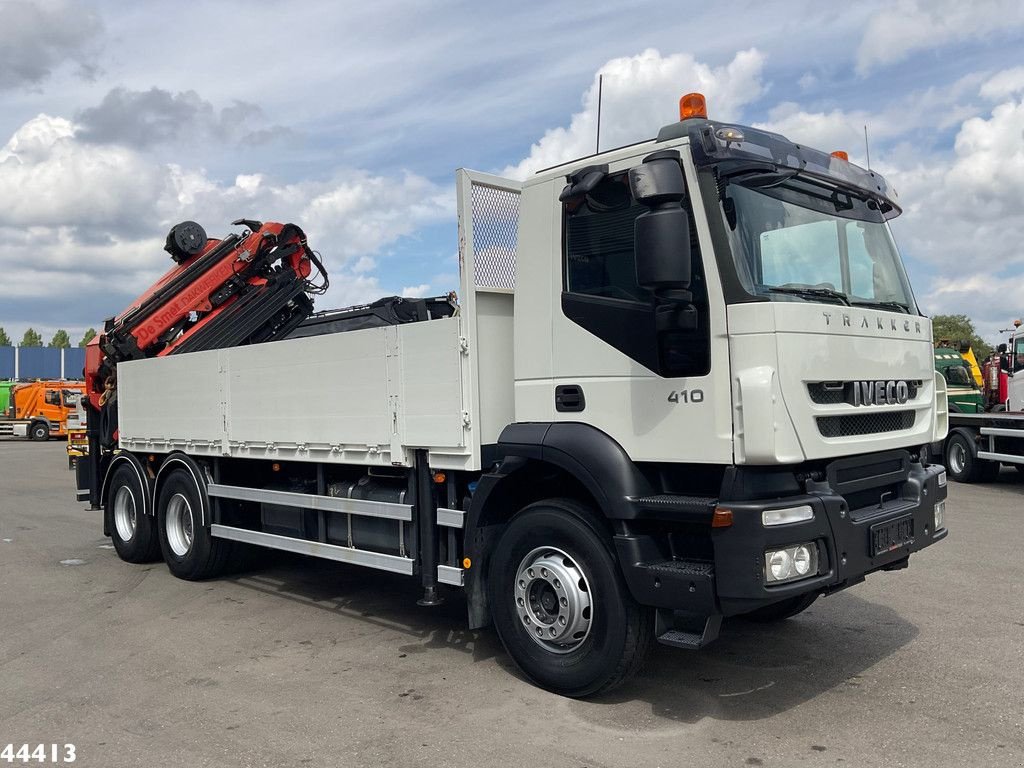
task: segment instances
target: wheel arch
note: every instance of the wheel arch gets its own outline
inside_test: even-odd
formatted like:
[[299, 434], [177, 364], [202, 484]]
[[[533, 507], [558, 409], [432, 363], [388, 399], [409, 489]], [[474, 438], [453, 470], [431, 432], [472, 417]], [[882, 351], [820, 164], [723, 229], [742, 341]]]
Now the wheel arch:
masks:
[[114, 456], [108, 466], [101, 486], [100, 501], [106, 509], [110, 481], [115, 471], [121, 466], [126, 464], [131, 467], [136, 475], [143, 490], [143, 513], [153, 515], [155, 509], [152, 502], [153, 483], [141, 461], [133, 454], [129, 452], [121, 452]]
[[465, 581], [470, 629], [486, 626], [490, 620], [487, 601], [486, 576], [491, 549], [512, 517], [527, 505], [548, 498], [571, 498], [590, 506], [599, 513], [595, 522], [614, 535], [615, 520], [632, 517], [634, 513], [629, 498], [650, 493], [650, 485], [620, 445], [605, 433], [589, 425], [573, 422], [551, 423], [512, 424], [504, 429], [498, 441], [498, 451], [503, 460], [495, 470], [482, 476], [475, 492], [467, 515], [463, 550], [473, 566], [465, 572]]
[[155, 512], [161, 490], [168, 477], [176, 469], [184, 469], [191, 477], [197, 490], [200, 500], [201, 523], [204, 527], [209, 525], [212, 521], [209, 498], [207, 491], [207, 474], [203, 466], [186, 454], [179, 452], [175, 452], [168, 455], [161, 464], [156, 474], [152, 489], [152, 508]]

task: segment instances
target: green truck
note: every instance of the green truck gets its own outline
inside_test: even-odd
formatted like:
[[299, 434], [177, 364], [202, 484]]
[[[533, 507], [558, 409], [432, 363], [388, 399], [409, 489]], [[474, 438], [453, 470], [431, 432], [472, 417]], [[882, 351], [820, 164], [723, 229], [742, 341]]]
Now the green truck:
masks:
[[948, 347], [937, 347], [934, 353], [935, 367], [938, 372], [942, 374], [947, 384], [949, 411], [963, 413], [981, 413], [984, 409], [983, 395], [976, 385], [969, 369], [968, 364], [959, 351]]
[[0, 416], [5, 414], [10, 403], [10, 392], [20, 382], [10, 381], [0, 381]]

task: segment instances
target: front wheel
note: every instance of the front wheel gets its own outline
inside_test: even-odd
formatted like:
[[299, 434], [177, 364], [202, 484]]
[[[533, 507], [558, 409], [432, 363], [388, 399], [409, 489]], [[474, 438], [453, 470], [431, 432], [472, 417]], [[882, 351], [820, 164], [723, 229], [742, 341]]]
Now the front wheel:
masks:
[[955, 432], [946, 440], [945, 453], [945, 466], [950, 477], [954, 480], [961, 483], [988, 482], [994, 481], [999, 475], [999, 463], [978, 458], [975, 444], [969, 437], [962, 432]]
[[489, 600], [492, 617], [502, 643], [523, 674], [537, 685], [564, 696], [583, 697], [610, 690], [639, 671], [651, 643], [653, 621], [650, 612], [635, 603], [621, 577], [608, 535], [601, 529], [591, 509], [573, 500], [560, 499], [535, 503], [522, 510], [506, 528], [491, 557], [488, 579]]
[[37, 441], [48, 441], [50, 434], [50, 427], [44, 422], [34, 422], [30, 428], [30, 439]]

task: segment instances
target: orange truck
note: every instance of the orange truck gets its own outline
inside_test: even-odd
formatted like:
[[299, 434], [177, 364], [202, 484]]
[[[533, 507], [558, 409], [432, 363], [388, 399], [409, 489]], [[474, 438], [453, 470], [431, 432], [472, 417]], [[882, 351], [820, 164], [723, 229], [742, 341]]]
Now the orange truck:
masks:
[[83, 383], [67, 381], [37, 381], [18, 385], [11, 392], [10, 401], [0, 425], [0, 433], [38, 440], [46, 440], [53, 436], [66, 437], [68, 416], [75, 410], [85, 390]]

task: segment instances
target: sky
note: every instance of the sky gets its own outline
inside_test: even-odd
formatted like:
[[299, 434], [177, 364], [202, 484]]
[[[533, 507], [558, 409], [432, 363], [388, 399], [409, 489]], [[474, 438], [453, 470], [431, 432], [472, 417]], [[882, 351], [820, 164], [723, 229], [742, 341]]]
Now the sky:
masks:
[[923, 312], [967, 314], [990, 342], [1024, 310], [1024, 2], [997, 0], [889, 0], [885, 2], [636, 2], [544, 3], [470, 2], [218, 1], [0, 0], [0, 324], [16, 342], [30, 325], [48, 338], [62, 327], [74, 338], [118, 312], [172, 265], [162, 243], [173, 223], [191, 218], [219, 237], [240, 217], [300, 223], [331, 272], [331, 288], [317, 308], [345, 306], [386, 295], [438, 295], [457, 288], [455, 169], [463, 167], [516, 177], [593, 152], [599, 76], [603, 76], [601, 149], [650, 138], [676, 118], [679, 95], [698, 90], [707, 96], [710, 117], [776, 130], [799, 144], [848, 151], [851, 161], [865, 165], [864, 126], [868, 127], [871, 163], [895, 188], [905, 213], [891, 224]]

